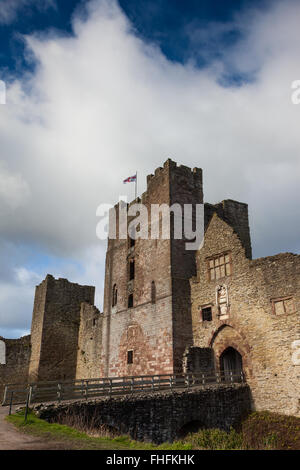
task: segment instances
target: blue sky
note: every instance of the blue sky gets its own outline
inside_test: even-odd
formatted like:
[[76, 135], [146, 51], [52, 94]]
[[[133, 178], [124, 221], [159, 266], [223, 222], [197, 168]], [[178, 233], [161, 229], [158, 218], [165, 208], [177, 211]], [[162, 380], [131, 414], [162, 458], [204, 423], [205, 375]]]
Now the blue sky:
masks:
[[121, 194], [133, 198], [133, 185], [121, 185], [125, 177], [139, 171], [139, 192], [145, 191], [145, 177], [169, 157], [188, 166], [203, 167], [205, 200], [213, 203], [228, 198], [249, 203], [253, 251], [255, 258], [285, 251], [299, 252], [300, 213], [298, 191], [299, 169], [299, 108], [291, 103], [291, 82], [300, 78], [299, 50], [300, 42], [299, 26], [300, 4], [297, 0], [244, 1], [119, 0], [94, 0], [82, 2], [71, 0], [0, 0], [0, 77], [7, 85], [7, 105], [0, 105], [0, 336], [16, 337], [29, 332], [35, 286], [49, 273], [79, 283], [96, 285], [97, 305], [101, 308], [106, 244], [96, 239], [96, 208], [101, 203], [114, 203]]
[[[211, 59], [221, 54], [223, 48], [236, 42], [240, 37], [240, 32], [233, 26], [227, 31], [223, 31], [212, 38], [207, 35], [195, 41], [193, 37], [189, 34], [191, 30], [211, 23], [230, 24], [236, 14], [243, 11], [249, 7], [264, 10], [270, 6], [270, 1], [252, 0], [229, 0], [225, 1], [197, 0], [190, 0], [186, 2], [179, 0], [120, 0], [119, 5], [127, 16], [136, 32], [143, 40], [157, 43], [166, 57], [171, 60], [183, 63], [192, 57], [196, 58], [198, 66], [203, 66]], [[1, 54], [1, 67], [7, 67], [9, 71], [16, 73], [22, 73], [24, 68], [28, 68], [30, 64], [24, 59], [24, 46], [23, 35], [29, 35], [35, 32], [44, 32], [50, 29], [56, 30], [58, 34], [73, 35], [72, 16], [84, 9], [86, 2], [79, 0], [46, 0], [42, 1], [18, 0], [4, 1], [0, 3], [9, 5], [7, 14], [2, 18], [0, 32]], [[198, 49], [205, 49], [201, 53]]]

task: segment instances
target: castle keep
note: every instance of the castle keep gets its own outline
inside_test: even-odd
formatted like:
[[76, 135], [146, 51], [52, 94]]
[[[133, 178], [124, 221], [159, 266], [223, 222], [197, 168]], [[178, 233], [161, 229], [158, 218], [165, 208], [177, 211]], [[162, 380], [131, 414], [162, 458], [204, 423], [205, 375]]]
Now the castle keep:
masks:
[[[31, 335], [17, 340], [0, 339], [0, 390], [5, 383], [49, 380], [80, 379], [107, 376], [149, 375], [220, 370], [226, 375], [232, 371], [243, 370], [251, 390], [254, 409], [275, 411], [300, 416], [300, 321], [300, 255], [288, 253], [253, 260], [252, 255], [247, 204], [226, 199], [218, 204], [204, 204], [205, 235], [203, 245], [196, 251], [185, 249], [186, 240], [174, 238], [172, 222], [169, 239], [109, 239], [107, 244], [103, 313], [94, 306], [94, 287], [78, 285], [49, 275], [36, 289], [31, 330]], [[131, 203], [142, 203], [150, 210], [152, 204], [178, 205], [183, 208], [185, 204], [203, 204], [202, 169], [180, 166], [168, 159], [163, 166], [147, 177], [147, 190], [141, 197]]]

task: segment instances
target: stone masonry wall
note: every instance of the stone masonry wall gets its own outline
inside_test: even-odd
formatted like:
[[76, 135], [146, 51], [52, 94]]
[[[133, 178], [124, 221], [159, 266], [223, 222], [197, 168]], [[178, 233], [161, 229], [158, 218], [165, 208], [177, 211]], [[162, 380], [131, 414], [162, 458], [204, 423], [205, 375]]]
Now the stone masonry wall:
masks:
[[60, 279], [56, 280], [53, 276], [47, 275], [46, 279], [37, 287], [36, 292], [32, 324], [32, 331], [31, 340], [33, 345], [29, 371], [29, 377], [30, 381], [40, 381], [74, 379], [76, 374], [78, 339], [81, 303], [86, 302], [90, 304], [94, 304], [94, 287], [84, 286], [69, 282], [65, 279]]
[[[215, 214], [212, 218], [206, 231], [204, 247], [197, 253], [197, 276], [191, 279], [192, 305], [192, 313], [194, 346], [203, 348], [212, 347], [214, 351], [216, 368], [220, 368], [220, 356], [227, 347], [233, 347], [242, 355], [243, 367], [253, 395], [255, 408], [259, 410], [265, 409], [299, 416], [300, 366], [293, 363], [294, 343], [300, 339], [300, 256], [287, 253], [251, 261], [246, 255], [244, 246], [233, 228], [222, 220]], [[209, 281], [206, 258], [218, 254], [229, 251], [232, 257], [232, 274], [213, 281]], [[220, 321], [216, 300], [216, 285], [223, 285], [227, 287], [229, 300], [229, 318]], [[290, 313], [276, 315], [273, 310], [272, 299], [293, 297], [294, 307]], [[202, 321], [201, 310], [203, 306], [212, 306], [212, 321]]]
[[[180, 239], [171, 238], [171, 260], [173, 315], [173, 348], [174, 372], [182, 372], [182, 359], [185, 348], [193, 344], [192, 332], [190, 290], [189, 278], [196, 273], [195, 250], [186, 250], [186, 243], [189, 241], [184, 237]], [[177, 167], [175, 162], [170, 162], [170, 204], [180, 204], [184, 216], [184, 205], [192, 205], [192, 214], [193, 228], [195, 231], [195, 208], [196, 204], [203, 204], [203, 195], [202, 170], [198, 168], [191, 169], [182, 165]]]
[[214, 362], [214, 357], [212, 348], [202, 348], [193, 346], [191, 347], [187, 347], [183, 355], [183, 373], [201, 373], [206, 375], [210, 375], [214, 374], [215, 367]]
[[[103, 358], [104, 364], [103, 369], [104, 375], [117, 376], [136, 374], [144, 374], [158, 372], [170, 373], [173, 367], [172, 346], [172, 310], [171, 306], [170, 249], [169, 240], [135, 240], [135, 247], [130, 247], [129, 239], [108, 240], [108, 248], [106, 258], [106, 266], [104, 295]], [[168, 168], [156, 170], [155, 178], [148, 180], [148, 191], [142, 195], [141, 202], [147, 207], [150, 215], [150, 204], [155, 203], [169, 203], [169, 191]], [[129, 280], [129, 259], [134, 259], [135, 267], [135, 275], [133, 280]], [[151, 285], [154, 280], [156, 287], [156, 304], [151, 303]], [[117, 288], [117, 305], [112, 306], [112, 291], [115, 284]], [[133, 350], [133, 364], [127, 364], [127, 350]], [[133, 308], [128, 309], [128, 297], [131, 293], [133, 297]], [[131, 204], [140, 202], [139, 198]], [[160, 351], [160, 357], [158, 353], [158, 346]]]
[[92, 424], [97, 428], [104, 424], [116, 430], [121, 434], [128, 434], [134, 439], [144, 441], [151, 441], [158, 444], [178, 438], [183, 427], [192, 422], [198, 421], [204, 428], [218, 428], [228, 430], [239, 422], [249, 411], [251, 406], [250, 392], [247, 385], [220, 385], [218, 386], [208, 386], [202, 389], [169, 393], [155, 393], [144, 395], [137, 395], [106, 399], [99, 401], [80, 402], [68, 404], [41, 406], [37, 407], [41, 418], [53, 422], [64, 423], [67, 416], [71, 414], [80, 415], [82, 422], [88, 426]]
[[81, 303], [80, 320], [80, 324], [78, 340], [78, 351], [77, 358], [76, 379], [95, 378], [101, 377], [102, 369], [102, 361], [101, 352], [102, 350], [103, 316], [96, 307], [87, 303]]
[[[172, 353], [172, 324], [171, 320], [172, 310], [170, 295], [157, 300], [156, 304], [148, 304], [139, 306], [128, 311], [118, 312], [112, 315], [111, 322], [110, 359], [109, 376], [117, 376], [148, 375], [172, 373], [173, 368]], [[127, 357], [128, 351], [133, 351], [133, 364], [127, 364]]]
[[219, 218], [223, 220], [230, 225], [238, 236], [245, 250], [246, 257], [250, 259], [252, 258], [252, 250], [251, 243], [249, 222], [248, 215], [248, 206], [247, 204], [232, 200], [225, 200], [221, 202], [213, 205], [214, 204], [205, 203], [205, 227], [207, 227], [214, 213], [216, 213]]
[[[189, 294], [190, 288], [188, 279], [195, 271], [195, 263], [192, 253], [183, 253], [183, 244], [174, 243], [170, 240], [160, 239], [136, 240], [134, 247], [130, 247], [130, 240], [109, 240], [106, 261], [104, 308], [104, 335], [103, 339], [104, 375], [111, 375], [169, 373], [181, 369], [183, 352], [187, 343], [192, 343], [192, 333]], [[130, 204], [142, 202], [146, 206], [150, 218], [152, 204], [165, 204], [193, 202], [191, 198], [201, 202], [202, 194], [202, 176], [200, 170], [191, 170], [185, 167], [177, 167], [176, 163], [168, 160], [162, 168], [157, 168], [154, 175], [147, 176], [147, 191], [138, 199]], [[129, 279], [129, 261], [134, 259], [135, 273], [133, 281]], [[112, 306], [112, 292], [115, 284], [118, 292], [116, 306]], [[127, 364], [127, 350], [133, 350], [133, 364]], [[151, 286], [155, 282], [156, 299], [153, 304], [151, 297]], [[133, 308], [128, 308], [128, 297], [131, 293], [133, 297]], [[119, 222], [117, 217], [117, 228]]]
[[31, 327], [31, 333], [32, 343], [30, 363], [29, 368], [29, 377], [30, 381], [34, 381], [38, 380], [41, 351], [43, 335], [44, 319], [45, 310], [46, 306], [46, 293], [47, 291], [48, 275], [44, 281], [43, 281], [36, 287], [34, 301], [33, 311]]

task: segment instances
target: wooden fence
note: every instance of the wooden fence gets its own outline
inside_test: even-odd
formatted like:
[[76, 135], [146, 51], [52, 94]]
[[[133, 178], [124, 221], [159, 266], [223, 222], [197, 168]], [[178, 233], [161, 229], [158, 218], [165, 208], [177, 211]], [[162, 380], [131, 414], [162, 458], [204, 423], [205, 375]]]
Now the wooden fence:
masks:
[[211, 384], [234, 383], [239, 383], [245, 381], [244, 375], [242, 371], [225, 373], [172, 374], [168, 375], [136, 376], [102, 378], [55, 382], [40, 382], [23, 385], [17, 384], [10, 384], [5, 386], [2, 406], [10, 406], [18, 404], [27, 404], [27, 406], [34, 403], [51, 402], [59, 402], [67, 400], [75, 400], [106, 397], [131, 394], [140, 392], [149, 393], [156, 391], [172, 391], [176, 389], [187, 389]]

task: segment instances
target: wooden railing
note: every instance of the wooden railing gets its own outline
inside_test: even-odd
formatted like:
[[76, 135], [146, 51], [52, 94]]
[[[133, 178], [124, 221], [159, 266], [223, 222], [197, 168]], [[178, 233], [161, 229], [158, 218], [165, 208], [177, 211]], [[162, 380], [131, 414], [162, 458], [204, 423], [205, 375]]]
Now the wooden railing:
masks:
[[40, 382], [23, 385], [11, 384], [5, 386], [3, 401], [1, 406], [10, 406], [18, 404], [29, 404], [55, 401], [59, 402], [67, 400], [74, 400], [122, 395], [126, 395], [140, 392], [149, 393], [156, 391], [171, 391], [175, 389], [187, 389], [211, 384], [234, 383], [245, 382], [244, 375], [242, 371], [226, 373], [210, 373], [159, 375], [145, 376], [134, 376], [102, 378], [55, 382]]

